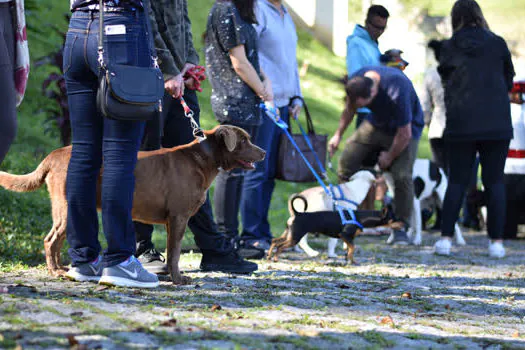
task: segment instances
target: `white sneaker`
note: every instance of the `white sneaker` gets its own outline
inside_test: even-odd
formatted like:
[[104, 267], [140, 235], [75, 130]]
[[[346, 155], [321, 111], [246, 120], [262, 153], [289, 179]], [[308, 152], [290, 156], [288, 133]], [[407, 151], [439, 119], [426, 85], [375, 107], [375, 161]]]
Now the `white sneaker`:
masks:
[[501, 258], [505, 257], [506, 252], [504, 247], [502, 243], [500, 242], [494, 242], [490, 241], [489, 244], [489, 256], [492, 258]]
[[442, 238], [436, 242], [434, 246], [435, 252], [435, 254], [442, 255], [446, 255], [446, 256], [450, 255], [451, 245], [451, 240]]

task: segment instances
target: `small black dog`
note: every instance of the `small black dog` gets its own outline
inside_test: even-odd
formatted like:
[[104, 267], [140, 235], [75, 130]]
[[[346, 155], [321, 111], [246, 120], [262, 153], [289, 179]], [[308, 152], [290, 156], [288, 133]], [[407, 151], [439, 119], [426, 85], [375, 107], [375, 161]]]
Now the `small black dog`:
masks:
[[[355, 263], [354, 256], [355, 247], [353, 242], [356, 235], [360, 234], [361, 230], [356, 224], [343, 224], [338, 211], [297, 212], [293, 204], [295, 200], [301, 200], [304, 204], [304, 210], [307, 211], [307, 201], [305, 197], [301, 195], [295, 195], [291, 200], [291, 206], [294, 212], [294, 216], [292, 221], [281, 236], [272, 240], [271, 246], [268, 252], [268, 260], [273, 257], [275, 262], [283, 250], [294, 246], [308, 233], [319, 233], [334, 238], [341, 238], [347, 245], [347, 253], [346, 258], [349, 263]], [[384, 211], [366, 210], [355, 210], [354, 213], [357, 221], [364, 227], [371, 227], [386, 226], [394, 228], [400, 228], [402, 223], [394, 220], [393, 213], [387, 207]], [[350, 219], [349, 213], [345, 212], [346, 219]]]

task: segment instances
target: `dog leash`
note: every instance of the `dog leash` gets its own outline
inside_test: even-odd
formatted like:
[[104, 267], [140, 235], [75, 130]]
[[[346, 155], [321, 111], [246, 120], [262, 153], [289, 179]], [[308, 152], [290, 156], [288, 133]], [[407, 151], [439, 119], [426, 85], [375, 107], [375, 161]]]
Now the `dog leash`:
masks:
[[[282, 120], [274, 107], [268, 108], [263, 102], [260, 105], [261, 110], [280, 128], [281, 128], [304, 161], [312, 173], [327, 195], [332, 199], [335, 208], [339, 214], [343, 225], [354, 224], [363, 230], [363, 226], [357, 221], [354, 211], [352, 209], [341, 206], [338, 202], [343, 201], [348, 202], [356, 206], [358, 204], [348, 199], [344, 199], [343, 191], [337, 186], [341, 195], [340, 199], [336, 198], [334, 187], [331, 183], [330, 188], [326, 186], [323, 180], [307, 159], [289, 132], [287, 123]], [[347, 218], [346, 213], [349, 213], [350, 219]], [[313, 150], [310, 143], [310, 148]]]
[[193, 135], [198, 141], [200, 143], [206, 140], [206, 136], [203, 131], [193, 117], [194, 116], [194, 112], [193, 111], [187, 104], [183, 97], [181, 96], [180, 98], [180, 102], [184, 110], [185, 117], [189, 119], [190, 120], [190, 124], [193, 130]]
[[186, 71], [186, 72], [183, 77], [184, 80], [193, 79], [195, 83], [194, 90], [197, 90], [198, 92], [202, 92], [201, 82], [205, 80], [206, 79], [205, 68], [202, 66], [195, 66]]

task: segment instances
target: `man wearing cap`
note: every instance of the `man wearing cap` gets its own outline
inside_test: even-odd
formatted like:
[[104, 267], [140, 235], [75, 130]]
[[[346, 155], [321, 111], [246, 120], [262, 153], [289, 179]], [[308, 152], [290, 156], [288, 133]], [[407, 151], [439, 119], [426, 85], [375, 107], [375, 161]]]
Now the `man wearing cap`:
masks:
[[[378, 46], [378, 39], [383, 33], [386, 28], [389, 14], [386, 8], [380, 5], [372, 5], [368, 10], [364, 26], [357, 24], [352, 34], [347, 37], [347, 50], [346, 63], [348, 76], [350, 76], [355, 72], [365, 66], [380, 65], [380, 59], [381, 53]], [[371, 111], [368, 108], [364, 107], [357, 110], [356, 129]]]

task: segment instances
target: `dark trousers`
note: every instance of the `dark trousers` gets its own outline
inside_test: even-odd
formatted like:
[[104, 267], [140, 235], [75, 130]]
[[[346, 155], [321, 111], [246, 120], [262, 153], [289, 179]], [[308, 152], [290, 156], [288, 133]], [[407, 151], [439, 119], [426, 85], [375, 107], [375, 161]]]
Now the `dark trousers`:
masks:
[[[246, 171], [242, 169], [236, 169], [229, 171], [220, 170], [216, 179], [214, 195], [214, 200], [215, 214], [219, 231], [224, 233], [229, 237], [237, 237], [239, 233], [239, 222], [238, 218], [243, 192], [243, 187]], [[252, 139], [256, 139], [257, 136], [258, 126], [250, 126], [236, 125], [232, 123], [232, 125], [241, 127], [249, 133]], [[245, 198], [245, 200], [250, 200], [250, 198]]]
[[13, 22], [10, 8], [3, 5], [0, 9], [0, 45], [0, 95], [1, 99], [0, 110], [0, 165], [3, 160], [16, 136], [17, 125], [16, 102], [14, 74], [15, 54], [15, 39], [13, 27]]
[[[382, 151], [386, 151], [391, 147], [394, 137], [376, 128], [367, 121], [363, 121], [359, 127], [349, 139], [346, 143], [339, 161], [338, 175], [341, 182], [346, 181], [366, 163], [372, 164], [371, 159], [374, 159], [373, 163], [376, 164], [378, 155]], [[394, 199], [394, 204], [396, 216], [407, 224], [409, 224], [413, 209], [414, 187], [412, 177], [413, 167], [417, 152], [419, 140], [413, 138], [408, 145], [392, 163], [388, 170], [391, 174], [393, 179], [395, 188]]]
[[[98, 240], [97, 191], [97, 183], [101, 166], [104, 168], [100, 187], [102, 223], [108, 246], [103, 258], [104, 266], [113, 266], [129, 258], [135, 251], [135, 234], [131, 214], [135, 181], [134, 170], [145, 123], [115, 120], [103, 117], [99, 112], [96, 105], [96, 95], [98, 84], [97, 42], [99, 26], [98, 13], [77, 11], [72, 14], [64, 48], [63, 65], [67, 91], [72, 131], [72, 152], [66, 180], [66, 193], [68, 210], [67, 225], [67, 237], [70, 247], [69, 251], [73, 266], [92, 261], [98, 257], [101, 247]], [[107, 13], [104, 19], [105, 25], [125, 25], [128, 32], [136, 35], [113, 35], [105, 37], [105, 61], [109, 58], [113, 63], [146, 66], [152, 65], [146, 33], [145, 18], [143, 12], [125, 11]]]
[[[256, 169], [246, 173], [243, 188], [243, 197], [241, 201], [241, 215], [243, 227], [242, 239], [246, 241], [253, 240], [265, 240], [269, 241], [273, 238], [268, 218], [268, 214], [272, 196], [275, 186], [275, 177], [278, 158], [279, 146], [280, 139], [283, 132], [271, 119], [264, 116], [263, 121], [257, 132], [257, 136], [254, 143], [266, 151], [266, 156], [263, 161], [256, 163]], [[281, 118], [288, 123], [289, 115], [289, 108], [286, 106], [279, 109]]]
[[432, 161], [445, 171], [446, 174], [448, 170], [445, 161], [445, 146], [444, 139], [442, 138], [431, 138], [433, 139], [429, 139], [430, 147], [431, 145], [432, 157]]
[[449, 168], [449, 180], [443, 206], [442, 232], [443, 236], [452, 237], [454, 233], [454, 226], [458, 218], [459, 212], [465, 195], [465, 191], [471, 180], [471, 175], [476, 159], [476, 153], [479, 152], [482, 169], [482, 180], [485, 190], [487, 205], [487, 228], [490, 239], [502, 239], [505, 222], [506, 202], [504, 178], [504, 167], [509, 145], [509, 140], [491, 140], [489, 141], [446, 141], [446, 155]]
[[504, 177], [505, 181], [507, 200], [507, 208], [504, 232], [504, 238], [509, 239], [513, 239], [517, 238], [518, 229], [518, 225], [525, 223], [525, 174], [506, 174]]
[[[144, 150], [152, 150], [159, 149], [161, 145], [165, 148], [169, 148], [189, 143], [194, 140], [193, 133], [189, 119], [185, 117], [183, 109], [178, 99], [174, 99], [166, 93], [164, 99], [163, 112], [159, 119], [154, 120], [147, 122], [142, 148]], [[232, 248], [230, 241], [223, 235], [219, 233], [215, 224], [209, 198], [207, 195], [207, 199], [194, 216], [190, 218], [188, 225], [194, 235], [195, 243], [203, 253], [210, 252], [223, 255], [229, 253]], [[153, 248], [152, 237], [153, 227], [152, 225], [134, 222], [136, 231], [137, 253], [139, 255], [145, 251]], [[197, 95], [195, 91], [187, 89], [183, 97], [194, 113], [194, 119], [199, 123], [200, 110]]]

